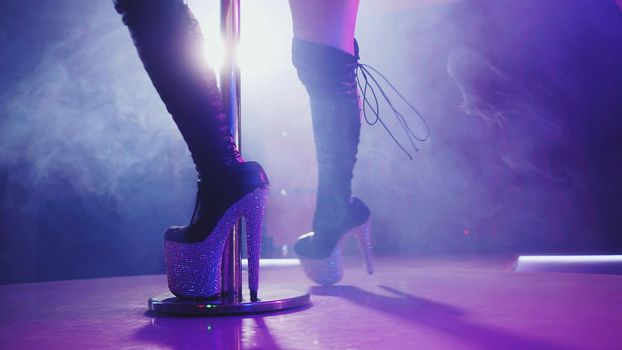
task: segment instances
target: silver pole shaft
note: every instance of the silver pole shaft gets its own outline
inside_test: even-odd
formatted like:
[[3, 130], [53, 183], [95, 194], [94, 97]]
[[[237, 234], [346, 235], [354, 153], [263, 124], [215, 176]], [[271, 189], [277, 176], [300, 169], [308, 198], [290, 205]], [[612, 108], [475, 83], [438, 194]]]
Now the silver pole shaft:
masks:
[[[225, 109], [229, 116], [231, 133], [238, 148], [241, 152], [241, 112], [240, 85], [240, 72], [237, 62], [237, 49], [240, 37], [240, 0], [221, 0], [221, 31], [225, 47], [225, 62], [222, 68], [220, 83], [222, 98]], [[225, 257], [223, 263], [223, 292], [231, 303], [239, 303], [242, 299], [241, 238], [241, 222], [237, 222], [228, 238]]]

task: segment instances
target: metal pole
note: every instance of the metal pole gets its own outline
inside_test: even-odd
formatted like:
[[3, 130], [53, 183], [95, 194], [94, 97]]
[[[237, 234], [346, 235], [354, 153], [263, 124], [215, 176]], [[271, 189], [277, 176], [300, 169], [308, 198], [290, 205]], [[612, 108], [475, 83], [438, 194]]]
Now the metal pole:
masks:
[[[237, 62], [237, 49], [240, 37], [240, 0], [221, 0], [221, 31], [225, 47], [225, 62], [222, 68], [220, 84], [223, 103], [229, 116], [231, 133], [240, 152], [241, 150], [241, 114], [240, 85], [240, 72]], [[228, 238], [223, 264], [223, 278], [222, 291], [230, 303], [238, 303], [242, 301], [241, 238], [241, 222], [237, 222]]]

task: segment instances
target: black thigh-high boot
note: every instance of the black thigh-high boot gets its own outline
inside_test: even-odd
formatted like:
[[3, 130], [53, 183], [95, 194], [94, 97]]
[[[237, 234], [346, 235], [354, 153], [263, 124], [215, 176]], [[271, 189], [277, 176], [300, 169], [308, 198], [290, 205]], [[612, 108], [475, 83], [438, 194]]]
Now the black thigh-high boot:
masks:
[[245, 195], [258, 188], [268, 186], [267, 177], [258, 163], [243, 161], [231, 136], [228, 121], [223, 109], [214, 71], [202, 61], [200, 54], [203, 39], [197, 22], [183, 0], [114, 0], [115, 8], [128, 28], [145, 69], [165, 105], [178, 127], [190, 151], [199, 175], [197, 205], [190, 224], [183, 227], [174, 227], [167, 231], [166, 239], [179, 242], [201, 242], [229, 207]]
[[[345, 234], [367, 222], [370, 215], [369, 209], [359, 198], [352, 197], [351, 184], [357, 152], [361, 124], [359, 102], [355, 74], [358, 63], [358, 47], [356, 57], [332, 47], [301, 40], [295, 38], [293, 42], [292, 60], [301, 81], [307, 90], [310, 100], [319, 179], [318, 184], [316, 209], [313, 221], [313, 233], [304, 235], [295, 243], [295, 251], [300, 257], [312, 259], [327, 259], [334, 254], [339, 241]], [[327, 272], [323, 272], [324, 277], [314, 278], [307, 268], [303, 265], [309, 276], [318, 283], [329, 284], [336, 282], [337, 275], [324, 279]]]

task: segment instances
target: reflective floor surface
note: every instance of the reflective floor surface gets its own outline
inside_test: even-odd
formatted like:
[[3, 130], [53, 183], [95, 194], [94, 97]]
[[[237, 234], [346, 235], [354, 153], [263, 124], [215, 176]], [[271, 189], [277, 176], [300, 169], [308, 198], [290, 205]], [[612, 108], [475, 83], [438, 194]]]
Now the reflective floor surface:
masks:
[[368, 276], [359, 264], [349, 264], [342, 284], [331, 287], [315, 287], [305, 279], [298, 267], [275, 267], [261, 270], [263, 286], [310, 289], [313, 305], [307, 308], [283, 313], [270, 313], [246, 317], [234, 316], [214, 318], [158, 315], [147, 311], [147, 298], [166, 291], [166, 276], [144, 276], [8, 285], [0, 286], [0, 349], [7, 349], [616, 349], [622, 344], [622, 276], [562, 273], [517, 273], [512, 271], [513, 259], [456, 258], [436, 259], [379, 259], [376, 275]]

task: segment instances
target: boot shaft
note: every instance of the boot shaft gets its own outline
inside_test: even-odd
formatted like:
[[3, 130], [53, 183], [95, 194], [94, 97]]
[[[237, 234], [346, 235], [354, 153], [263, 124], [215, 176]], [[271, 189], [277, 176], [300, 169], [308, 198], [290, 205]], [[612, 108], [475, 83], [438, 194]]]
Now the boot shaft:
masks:
[[208, 177], [210, 173], [219, 173], [226, 166], [231, 166], [243, 161], [231, 137], [229, 122], [223, 108], [215, 73], [205, 62], [201, 54], [203, 39], [198, 23], [185, 3], [180, 0], [115, 0], [115, 8], [122, 16], [123, 22], [127, 25], [141, 60], [153, 84], [180, 131], [189, 149], [200, 176]]
[[330, 47], [297, 39], [293, 39], [292, 60], [298, 72], [298, 76], [308, 92], [310, 101], [318, 170], [318, 184], [316, 209], [313, 226], [316, 232], [326, 231], [347, 219], [347, 214], [351, 199], [351, 184], [360, 136], [360, 106], [356, 81], [356, 69], [358, 65], [358, 57]]

